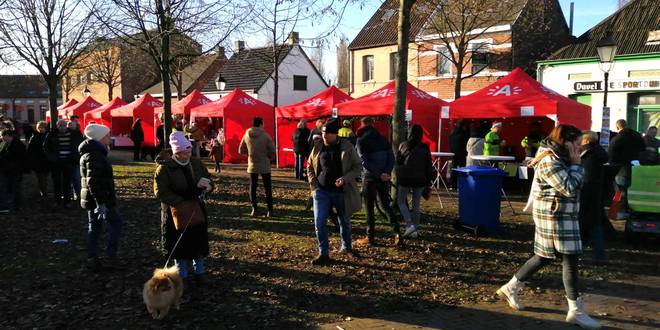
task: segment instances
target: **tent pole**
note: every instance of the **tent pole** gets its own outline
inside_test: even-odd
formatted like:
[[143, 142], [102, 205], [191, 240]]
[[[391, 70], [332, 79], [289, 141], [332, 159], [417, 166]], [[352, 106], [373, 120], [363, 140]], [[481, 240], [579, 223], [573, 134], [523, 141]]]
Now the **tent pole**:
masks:
[[275, 137], [275, 147], [276, 151], [275, 153], [276, 161], [276, 168], [280, 168], [279, 163], [279, 150], [278, 131], [278, 119], [276, 115], [275, 118], [275, 129], [274, 133]]

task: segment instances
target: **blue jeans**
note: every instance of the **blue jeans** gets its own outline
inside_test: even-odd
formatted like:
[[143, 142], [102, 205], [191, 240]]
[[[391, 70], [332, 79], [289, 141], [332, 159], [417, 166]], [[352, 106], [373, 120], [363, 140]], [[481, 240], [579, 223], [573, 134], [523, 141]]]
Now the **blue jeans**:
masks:
[[80, 166], [77, 162], [77, 164], [74, 164], [72, 171], [71, 178], [71, 184], [73, 188], [73, 194], [74, 192], [76, 198], [80, 199], [81, 187], [81, 179]]
[[[201, 256], [192, 260], [194, 272], [197, 276], [198, 275], [204, 274], [205, 268], [205, 258]], [[188, 268], [186, 259], [175, 259], [176, 266], [177, 264], [179, 268], [179, 274], [183, 280], [188, 277]]]
[[316, 189], [313, 194], [314, 198], [314, 216], [319, 253], [320, 255], [329, 256], [329, 246], [327, 226], [327, 221], [329, 213], [333, 206], [337, 212], [337, 215], [340, 227], [340, 232], [342, 249], [351, 249], [351, 226], [350, 219], [345, 212], [344, 197], [344, 192], [333, 192], [320, 189]]
[[[106, 252], [109, 257], [116, 257], [117, 253], [119, 240], [121, 236], [122, 226], [122, 219], [116, 208], [110, 206], [106, 218], [109, 228], [108, 243]], [[94, 212], [93, 210], [88, 210], [88, 215], [89, 223], [88, 230], [87, 251], [88, 257], [97, 257], [98, 255], [97, 247], [102, 228], [102, 222]]]
[[295, 175], [296, 179], [303, 179], [304, 177], [304, 169], [305, 156], [302, 154], [296, 153], [295, 156]]

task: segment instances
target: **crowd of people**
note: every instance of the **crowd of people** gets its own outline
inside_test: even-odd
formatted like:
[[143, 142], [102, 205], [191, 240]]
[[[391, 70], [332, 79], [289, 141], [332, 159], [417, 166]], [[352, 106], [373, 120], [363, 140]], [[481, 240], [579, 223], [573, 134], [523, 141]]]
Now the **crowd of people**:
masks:
[[[529, 133], [521, 142], [534, 174], [530, 197], [535, 228], [534, 254], [497, 293], [517, 311], [524, 308], [518, 295], [526, 282], [540, 269], [558, 258], [562, 260], [564, 286], [569, 307], [566, 321], [588, 328], [598, 328], [600, 324], [586, 313], [578, 285], [578, 256], [583, 252], [583, 241], [593, 247], [595, 261], [605, 261], [604, 232], [608, 221], [603, 209], [608, 185], [616, 186], [624, 195], [630, 184], [631, 167], [637, 160], [645, 164], [659, 164], [657, 129], [651, 126], [644, 136], [629, 128], [623, 119], [616, 122], [618, 133], [611, 139], [608, 152], [601, 147], [596, 132], [583, 132], [570, 125], [558, 125], [546, 136], [538, 123], [531, 124]], [[388, 139], [374, 127], [374, 118], [364, 117], [354, 134], [351, 121], [334, 118], [318, 121], [311, 132], [302, 119], [292, 137], [296, 156], [295, 177], [309, 182], [318, 252], [311, 262], [315, 267], [331, 264], [327, 222], [334, 214], [341, 241], [340, 253], [354, 256], [351, 216], [360, 210], [365, 210], [367, 225], [365, 236], [355, 241], [356, 245], [373, 246], [376, 241], [374, 208], [377, 204], [391, 227], [393, 246], [403, 245], [403, 239], [414, 239], [419, 235], [421, 198], [428, 198], [430, 186], [436, 175], [429, 146], [422, 141], [423, 128], [412, 124], [407, 138], [394, 151]], [[54, 130], [44, 122], [38, 122], [23, 143], [11, 121], [0, 121], [0, 213], [20, 210], [22, 203], [22, 177], [31, 171], [35, 173], [41, 199], [52, 198], [56, 205], [65, 207], [73, 200], [79, 199], [81, 207], [88, 212], [87, 254], [90, 268], [98, 271], [108, 266], [101, 263], [97, 247], [103, 223], [107, 223], [109, 239], [106, 251], [108, 264], [115, 264], [122, 228], [122, 220], [118, 208], [112, 165], [108, 159], [111, 130], [103, 125], [89, 124], [82, 133], [75, 119], [59, 119]], [[164, 251], [178, 265], [181, 278], [189, 278], [188, 263], [192, 263], [193, 276], [198, 287], [205, 283], [205, 259], [209, 253], [207, 209], [203, 196], [214, 189], [211, 176], [199, 157], [190, 131], [177, 125], [169, 135], [169, 148], [165, 148], [165, 130], [160, 127], [157, 137], [162, 149], [155, 158], [154, 195], [161, 203], [162, 240]], [[272, 193], [271, 164], [276, 152], [272, 137], [263, 129], [263, 118], [253, 118], [253, 127], [245, 131], [238, 152], [248, 157], [247, 171], [250, 177], [251, 216], [259, 215], [257, 195], [259, 176], [263, 184], [266, 197], [266, 218], [275, 212]], [[500, 138], [502, 123], [494, 122], [487, 133], [482, 128], [459, 123], [450, 138], [452, 149], [458, 151], [455, 165], [470, 165], [470, 155], [483, 154], [498, 155], [506, 142]], [[210, 156], [219, 172], [224, 135], [221, 131], [209, 145]], [[144, 160], [139, 148], [143, 135], [136, 120], [132, 137], [136, 143], [134, 160]], [[49, 172], [53, 183], [53, 195], [49, 197], [47, 186]], [[396, 202], [391, 201], [390, 190], [396, 189]]]

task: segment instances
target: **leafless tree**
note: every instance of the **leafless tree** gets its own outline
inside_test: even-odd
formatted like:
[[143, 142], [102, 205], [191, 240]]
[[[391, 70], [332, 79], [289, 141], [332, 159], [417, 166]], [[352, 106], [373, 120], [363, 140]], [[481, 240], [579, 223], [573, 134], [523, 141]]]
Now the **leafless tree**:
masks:
[[[404, 60], [400, 60], [396, 63], [395, 86], [396, 92], [395, 97], [395, 101], [392, 119], [392, 147], [395, 153], [398, 149], [399, 144], [404, 141], [406, 135], [405, 116], [405, 112], [407, 80], [407, 71], [408, 61]], [[411, 12], [413, 6], [417, 0], [400, 0], [398, 12], [398, 39], [397, 43], [398, 47], [398, 58], [407, 59], [410, 40]]]
[[108, 100], [112, 102], [114, 88], [120, 85], [121, 81], [120, 53], [122, 46], [120, 40], [114, 38], [112, 39], [100, 38], [86, 46], [86, 51], [82, 56], [79, 62], [78, 70], [84, 70], [98, 82], [104, 84], [107, 89]]
[[[35, 68], [43, 78], [49, 89], [49, 110], [52, 118], [57, 118], [58, 84], [82, 53], [83, 49], [80, 45], [84, 45], [95, 38], [99, 30], [92, 13], [96, 10], [96, 5], [84, 6], [80, 1], [72, 0], [6, 0], [0, 3], [0, 48], [6, 51], [4, 60], [11, 63], [26, 63]], [[55, 130], [55, 120], [51, 125]]]
[[80, 86], [77, 80], [72, 76], [72, 72], [76, 69], [72, 67], [72, 68], [65, 73], [64, 74], [59, 83], [63, 93], [63, 98], [64, 102], [69, 101], [72, 92]]
[[[454, 67], [455, 73], [454, 95], [456, 99], [460, 98], [461, 84], [464, 79], [470, 78], [480, 73], [489, 66], [483, 65], [474, 68], [468, 73], [464, 72], [471, 64], [473, 59], [488, 59], [491, 63], [504, 57], [488, 53], [492, 42], [474, 42], [480, 39], [484, 40], [486, 35], [492, 32], [492, 28], [510, 22], [512, 17], [520, 11], [520, 1], [514, 0], [430, 0], [419, 10], [427, 10], [433, 12], [425, 27], [423, 34], [430, 37], [424, 40], [431, 48], [419, 50], [435, 50], [442, 59], [447, 61]], [[509, 36], [509, 40], [498, 40], [503, 43], [511, 41]]]
[[337, 87], [344, 88], [348, 87], [350, 78], [349, 65], [349, 55], [347, 39], [345, 36], [341, 36], [340, 41], [337, 47]]
[[[164, 118], [171, 118], [171, 93], [172, 64], [179, 58], [195, 56], [209, 52], [225, 42], [228, 36], [238, 28], [240, 23], [251, 13], [252, 6], [248, 1], [236, 0], [202, 1], [196, 0], [110, 0], [97, 15], [105, 27], [109, 29], [124, 42], [140, 49], [147, 53], [155, 65], [159, 73], [163, 92]], [[194, 40], [207, 50], [193, 49], [189, 52], [172, 52], [173, 44], [176, 38], [189, 39]], [[165, 131], [169, 130], [170, 120], [164, 120]], [[169, 136], [165, 136], [165, 146]], [[90, 4], [94, 0], [88, 0]]]

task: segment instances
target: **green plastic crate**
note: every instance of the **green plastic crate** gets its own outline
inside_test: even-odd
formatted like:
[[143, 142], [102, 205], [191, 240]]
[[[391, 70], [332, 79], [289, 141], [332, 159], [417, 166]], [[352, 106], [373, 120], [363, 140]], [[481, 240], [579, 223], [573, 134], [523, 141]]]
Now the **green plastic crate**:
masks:
[[637, 212], [660, 213], [660, 166], [632, 166], [632, 180], [631, 185], [628, 190], [628, 202], [631, 209]]

